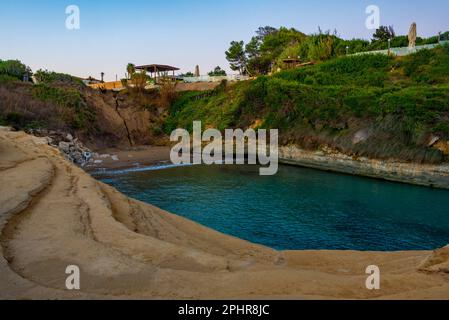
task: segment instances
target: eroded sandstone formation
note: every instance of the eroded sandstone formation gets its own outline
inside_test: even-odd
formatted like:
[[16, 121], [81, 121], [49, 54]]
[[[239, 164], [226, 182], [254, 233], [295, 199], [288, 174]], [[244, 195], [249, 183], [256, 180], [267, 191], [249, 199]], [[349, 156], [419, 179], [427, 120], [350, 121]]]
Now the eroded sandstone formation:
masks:
[[[0, 258], [0, 298], [13, 299], [84, 298], [192, 298], [196, 299], [217, 298], [306, 298], [349, 299], [382, 298], [386, 299], [405, 298], [449, 298], [448, 250], [385, 253], [324, 251], [277, 251], [224, 235], [152, 206], [128, 198], [109, 186], [99, 182], [66, 160], [57, 149], [49, 146], [46, 139], [34, 137], [21, 132], [0, 130], [0, 229], [1, 235]], [[366, 277], [365, 270], [368, 265], [379, 265], [381, 272], [381, 290], [370, 291], [365, 288]], [[67, 265], [78, 265], [81, 271], [81, 290], [68, 291], [65, 286]]]
[[411, 163], [389, 160], [378, 160], [361, 157], [352, 157], [327, 148], [319, 151], [308, 151], [301, 149], [294, 145], [280, 147], [279, 156], [282, 163], [302, 166], [317, 169], [344, 173], [382, 179], [386, 180], [440, 188], [449, 189], [449, 164], [445, 163], [438, 165]]

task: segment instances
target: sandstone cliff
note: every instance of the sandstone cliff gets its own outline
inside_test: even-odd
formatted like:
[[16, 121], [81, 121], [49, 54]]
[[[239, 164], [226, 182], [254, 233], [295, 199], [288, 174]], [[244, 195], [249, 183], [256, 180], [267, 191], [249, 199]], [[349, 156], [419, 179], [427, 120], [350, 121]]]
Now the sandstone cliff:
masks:
[[[385, 253], [324, 251], [280, 252], [224, 235], [152, 206], [126, 197], [114, 189], [97, 181], [80, 169], [66, 161], [57, 150], [47, 145], [46, 139], [36, 138], [23, 133], [0, 130], [0, 276], [0, 298], [13, 299], [84, 298], [226, 298], [285, 298], [366, 299], [371, 298], [394, 299], [400, 298], [449, 299], [448, 250]], [[381, 268], [381, 291], [370, 291], [365, 288], [365, 267], [375, 264]], [[65, 287], [65, 270], [68, 265], [78, 265], [81, 271], [81, 291], [68, 291]]]
[[449, 164], [434, 165], [426, 164], [409, 163], [392, 160], [376, 160], [363, 157], [353, 157], [327, 149], [319, 151], [308, 151], [301, 149], [294, 145], [280, 147], [279, 154], [281, 163], [296, 165], [323, 170], [363, 176], [377, 178], [392, 181], [449, 189]]

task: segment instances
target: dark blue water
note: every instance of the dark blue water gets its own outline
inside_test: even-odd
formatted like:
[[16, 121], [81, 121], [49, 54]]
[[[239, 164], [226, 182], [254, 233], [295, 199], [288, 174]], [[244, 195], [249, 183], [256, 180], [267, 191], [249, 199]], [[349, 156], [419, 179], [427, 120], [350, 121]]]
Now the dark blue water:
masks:
[[277, 249], [345, 249], [384, 251], [434, 249], [449, 244], [449, 191], [428, 188], [331, 173], [296, 167], [282, 166], [276, 176], [263, 177], [258, 175], [258, 168], [254, 166], [193, 166], [153, 171], [103, 174], [99, 178], [129, 196], [155, 205], [224, 233]]

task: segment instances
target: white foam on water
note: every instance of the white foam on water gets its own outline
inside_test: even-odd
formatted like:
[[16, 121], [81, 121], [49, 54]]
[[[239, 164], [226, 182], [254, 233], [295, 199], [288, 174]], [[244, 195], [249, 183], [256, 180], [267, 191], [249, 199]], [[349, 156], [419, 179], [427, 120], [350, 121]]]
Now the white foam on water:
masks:
[[92, 175], [101, 175], [105, 174], [112, 175], [118, 175], [125, 174], [133, 172], [139, 172], [152, 171], [163, 170], [180, 167], [184, 167], [193, 166], [193, 164], [158, 164], [160, 165], [155, 165], [140, 167], [136, 167], [124, 169], [99, 169], [92, 172]]

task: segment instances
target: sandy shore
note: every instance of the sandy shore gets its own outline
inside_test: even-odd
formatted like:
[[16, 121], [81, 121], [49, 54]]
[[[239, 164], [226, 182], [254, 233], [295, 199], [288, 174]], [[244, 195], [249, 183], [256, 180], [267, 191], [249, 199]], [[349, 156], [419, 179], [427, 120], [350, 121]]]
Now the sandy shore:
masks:
[[[97, 181], [83, 171], [64, 160], [57, 150], [47, 145], [45, 140], [29, 136], [23, 133], [0, 130], [0, 241], [0, 298], [9, 299], [90, 298], [165, 298], [170, 299], [245, 298], [334, 299], [449, 299], [449, 248], [433, 251], [420, 251], [385, 253], [343, 251], [277, 251], [224, 235], [149, 205], [128, 198], [109, 186]], [[365, 289], [365, 268], [370, 265], [378, 265], [381, 271], [381, 290], [372, 291]], [[81, 290], [68, 292], [65, 287], [67, 265], [78, 265], [81, 271]]]
[[154, 165], [166, 162], [170, 160], [170, 147], [160, 146], [144, 146], [127, 150], [119, 149], [105, 149], [96, 151], [92, 161], [85, 169], [88, 171], [93, 171], [101, 169], [115, 169], [136, 168]]

